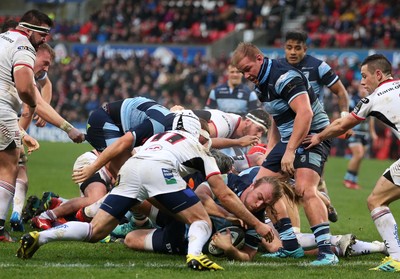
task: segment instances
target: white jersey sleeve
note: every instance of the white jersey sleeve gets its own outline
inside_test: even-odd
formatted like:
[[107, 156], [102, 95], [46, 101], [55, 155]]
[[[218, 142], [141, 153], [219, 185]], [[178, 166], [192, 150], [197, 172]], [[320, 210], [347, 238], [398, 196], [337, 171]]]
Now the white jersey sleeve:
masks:
[[16, 90], [13, 75], [13, 71], [16, 67], [21, 66], [29, 67], [33, 70], [36, 54], [35, 50], [25, 34], [17, 30], [0, 33], [0, 49], [1, 53], [0, 58], [0, 103], [3, 109], [13, 111], [17, 113], [20, 111], [22, 103]]
[[209, 110], [211, 113], [211, 122], [215, 127], [216, 133], [217, 133], [216, 137], [219, 138], [231, 138], [233, 134], [239, 125], [241, 120], [241, 116], [232, 113], [228, 113], [218, 110], [216, 110], [212, 109], [214, 110]]
[[364, 98], [357, 104], [352, 113], [353, 116], [360, 120], [365, 120], [369, 116], [373, 116], [375, 117], [391, 128], [397, 137], [400, 138], [400, 119], [398, 116], [398, 112], [400, 105], [400, 80], [387, 80], [380, 85], [372, 94]]

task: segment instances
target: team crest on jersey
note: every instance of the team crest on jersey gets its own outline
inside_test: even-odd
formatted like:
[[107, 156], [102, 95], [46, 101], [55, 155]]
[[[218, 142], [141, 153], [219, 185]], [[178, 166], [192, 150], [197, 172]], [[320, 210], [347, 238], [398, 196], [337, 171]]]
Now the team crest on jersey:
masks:
[[19, 46], [18, 45], [17, 50], [27, 50], [36, 55], [36, 51], [32, 48], [28, 46]]
[[243, 93], [241, 92], [240, 91], [237, 95], [238, 98], [241, 99], [243, 98]]
[[363, 98], [362, 97], [361, 102], [367, 104], [369, 103], [369, 99], [367, 98]]
[[176, 184], [177, 182], [174, 176], [173, 177], [173, 173], [171, 169], [166, 169], [162, 168], [163, 175], [165, 179], [166, 184], [170, 185], [171, 184]]

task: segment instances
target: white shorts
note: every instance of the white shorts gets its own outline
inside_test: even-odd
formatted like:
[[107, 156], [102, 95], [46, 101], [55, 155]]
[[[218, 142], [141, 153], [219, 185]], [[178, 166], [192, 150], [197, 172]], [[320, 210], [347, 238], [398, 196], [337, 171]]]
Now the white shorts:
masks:
[[186, 189], [186, 183], [180, 175], [174, 165], [167, 161], [154, 161], [135, 158], [131, 157], [121, 168], [117, 179], [116, 186], [112, 189], [111, 194], [118, 195], [143, 201], [151, 197], [162, 194], [175, 192]]
[[16, 145], [17, 148], [20, 148], [21, 144], [21, 140], [20, 135], [18, 121], [16, 114], [8, 110], [4, 110], [0, 109], [0, 151], [4, 150], [14, 141]]
[[387, 169], [386, 169], [384, 173], [387, 173], [385, 172], [390, 171], [390, 175], [395, 185], [400, 186], [400, 159], [395, 162]]

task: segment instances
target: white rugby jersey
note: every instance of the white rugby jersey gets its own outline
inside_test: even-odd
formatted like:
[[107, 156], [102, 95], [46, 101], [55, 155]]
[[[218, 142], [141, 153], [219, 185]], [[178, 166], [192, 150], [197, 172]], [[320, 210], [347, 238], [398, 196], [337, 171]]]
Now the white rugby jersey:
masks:
[[239, 125], [241, 120], [241, 116], [236, 114], [231, 113], [227, 113], [219, 110], [211, 109], [212, 110], [207, 110], [211, 113], [211, 117], [210, 119], [211, 123], [215, 126], [216, 133], [217, 133], [216, 137], [219, 138], [231, 138], [233, 134]]
[[392, 129], [396, 136], [400, 139], [400, 109], [399, 111], [400, 103], [400, 80], [395, 80], [391, 79], [384, 82], [379, 85], [372, 94], [364, 98], [357, 104], [352, 113], [353, 116], [360, 120], [365, 120], [369, 116], [373, 116], [380, 120]]
[[191, 134], [184, 131], [173, 130], [157, 134], [148, 139], [133, 157], [138, 159], [151, 160], [156, 163], [157, 161], [170, 162], [173, 167], [178, 170], [182, 177], [186, 175], [194, 172], [194, 170], [200, 171], [207, 179], [213, 175], [220, 174], [220, 171], [214, 158], [208, 154], [204, 146], [193, 136]]
[[36, 56], [36, 52], [25, 33], [18, 30], [13, 30], [0, 34], [0, 105], [1, 109], [9, 110], [18, 113], [21, 108], [22, 102], [15, 87], [13, 76], [13, 69], [18, 66], [27, 66], [33, 70]]

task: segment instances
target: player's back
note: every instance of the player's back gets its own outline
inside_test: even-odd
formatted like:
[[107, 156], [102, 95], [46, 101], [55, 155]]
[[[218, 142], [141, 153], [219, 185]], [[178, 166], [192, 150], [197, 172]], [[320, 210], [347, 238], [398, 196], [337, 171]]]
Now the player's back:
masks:
[[171, 166], [176, 168], [180, 171], [182, 176], [186, 175], [192, 172], [190, 169], [198, 170], [206, 175], [212, 172], [219, 172], [219, 171], [214, 158], [207, 154], [207, 150], [205, 148], [198, 140], [188, 132], [174, 130], [157, 134], [149, 138], [134, 157], [135, 158], [155, 161], [170, 162]]

